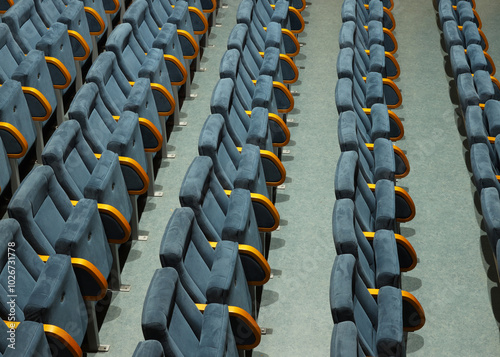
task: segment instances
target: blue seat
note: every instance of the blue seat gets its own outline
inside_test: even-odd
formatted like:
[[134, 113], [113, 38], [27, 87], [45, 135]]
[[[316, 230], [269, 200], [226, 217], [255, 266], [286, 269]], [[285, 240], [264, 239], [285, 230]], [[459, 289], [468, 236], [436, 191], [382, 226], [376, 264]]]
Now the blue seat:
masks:
[[471, 44], [466, 48], [466, 51], [462, 45], [453, 45], [449, 50], [449, 55], [453, 76], [456, 80], [461, 73], [474, 73], [479, 70], [487, 71], [492, 77], [495, 73], [496, 69], [491, 57], [487, 52], [483, 51], [479, 44]]
[[374, 232], [380, 229], [392, 230], [398, 234], [398, 227], [396, 222], [409, 222], [415, 215], [415, 206], [411, 198], [403, 188], [394, 185], [394, 182], [384, 179], [378, 180], [376, 184], [367, 183], [360, 169], [357, 152], [352, 151], [347, 151], [341, 153], [337, 166], [335, 176], [335, 193], [337, 199], [348, 198], [354, 201], [356, 217], [363, 231], [370, 231]]
[[369, 21], [374, 20], [382, 22], [384, 28], [386, 28], [393, 32], [396, 27], [396, 22], [390, 10], [384, 7], [382, 1], [378, 0], [370, 0], [367, 4], [362, 0], [345, 0], [342, 5], [341, 13], [342, 21], [345, 22], [350, 21], [359, 22], [364, 25], [368, 25]]
[[[93, 264], [94, 268], [88, 271], [97, 270], [106, 279], [110, 274], [113, 260], [110, 247], [107, 241], [99, 214], [96, 200], [82, 199], [74, 206], [62, 188], [57, 181], [52, 169], [48, 166], [38, 166], [25, 179], [12, 198], [8, 206], [9, 216], [19, 222], [23, 235], [37, 253], [45, 255], [64, 254], [76, 258], [84, 259]], [[85, 287], [94, 293], [85, 295], [96, 295], [98, 300], [106, 294], [106, 283], [91, 283], [87, 281]]]
[[470, 147], [471, 146], [476, 143], [494, 143], [496, 135], [500, 134], [500, 102], [496, 100], [487, 100], [483, 108], [477, 105], [470, 105], [464, 114], [468, 142]]
[[[167, 225], [160, 248], [160, 258], [162, 267], [171, 267], [175, 269], [184, 288], [193, 301], [206, 304], [219, 303], [239, 307], [255, 318], [257, 317], [257, 303], [255, 299], [255, 286], [260, 286], [267, 282], [270, 277], [270, 268], [264, 257], [254, 248], [229, 241], [209, 242], [198, 225], [193, 212], [190, 208], [184, 207], [175, 210]], [[253, 293], [249, 293], [251, 288]]]
[[[73, 339], [78, 345], [82, 344], [87, 328], [87, 314], [75, 273], [72, 269], [70, 256], [58, 254], [50, 256], [45, 262], [35, 252], [23, 236], [18, 222], [12, 219], [5, 219], [0, 221], [0, 239], [3, 249], [0, 259], [4, 278], [0, 286], [1, 293], [0, 314], [2, 319], [12, 321], [34, 321], [56, 326], [58, 330], [50, 340], [64, 339], [64, 335], [69, 335], [68, 343]], [[21, 349], [22, 341], [14, 341]], [[31, 344], [25, 342], [26, 348]]]
[[474, 74], [470, 73], [463, 73], [458, 76], [456, 82], [460, 105], [463, 113], [465, 113], [469, 105], [475, 105], [484, 106], [487, 101], [491, 99], [500, 100], [500, 83], [496, 78], [491, 76], [487, 71], [481, 70], [477, 70]]
[[500, 215], [500, 203], [499, 192], [496, 187], [487, 187], [482, 189], [480, 194], [481, 208], [484, 222], [485, 230], [487, 234], [490, 247], [493, 253], [498, 276], [500, 276], [497, 263], [500, 256], [500, 246], [499, 241], [500, 223], [499, 219]]
[[[155, 339], [161, 343], [166, 356], [221, 356], [234, 357], [238, 356], [237, 347], [247, 349], [258, 345], [260, 341], [260, 330], [254, 320], [249, 315], [245, 315], [243, 310], [220, 304], [196, 305], [183, 288], [180, 282], [176, 270], [172, 268], [156, 269], [146, 294], [142, 315], [141, 325], [145, 339]], [[236, 312], [246, 317], [247, 329], [240, 331], [233, 331], [230, 321], [230, 312], [233, 317]]]
[[351, 254], [343, 254], [335, 257], [330, 282], [330, 303], [333, 319], [336, 324], [346, 321], [354, 322], [358, 333], [359, 342], [365, 355], [374, 356], [406, 356], [405, 347], [404, 331], [414, 331], [420, 329], [425, 323], [425, 317], [423, 309], [417, 299], [411, 294], [394, 287], [386, 286], [379, 289], [368, 289], [358, 274], [356, 266], [356, 260]]
[[[279, 215], [268, 198], [252, 194], [245, 189], [224, 190], [214, 173], [212, 160], [205, 156], [199, 156], [194, 159], [189, 168], [182, 183], [179, 197], [182, 206], [192, 208], [195, 213], [198, 223], [209, 241], [233, 240], [243, 244], [251, 245], [263, 254], [265, 245], [257, 232], [272, 232], [279, 226]], [[252, 201], [256, 201], [266, 206], [273, 215], [255, 217]]]
[[445, 22], [449, 21], [453, 21], [462, 26], [466, 21], [470, 21], [475, 23], [478, 28], [482, 28], [481, 20], [477, 12], [468, 1], [459, 1], [454, 5], [452, 0], [439, 0], [438, 8], [439, 18], [442, 26]]
[[447, 21], [442, 25], [442, 29], [445, 45], [445, 49], [447, 53], [452, 46], [457, 45], [461, 45], [465, 48], [472, 44], [476, 44], [481, 46], [484, 51], [487, 51], [489, 46], [487, 39], [483, 31], [477, 28], [476, 24], [470, 21], [466, 21], [463, 25], [459, 27], [455, 21]]
[[386, 285], [400, 287], [400, 273], [412, 270], [417, 265], [417, 256], [414, 249], [408, 240], [400, 234], [396, 234], [392, 231], [383, 229], [373, 232], [363, 231], [360, 226], [356, 217], [356, 208], [354, 202], [349, 199], [340, 199], [335, 202], [332, 218], [333, 237], [337, 254], [351, 254], [356, 257], [359, 274], [368, 288], [378, 288]]
[[[51, 76], [56, 89], [60, 89], [65, 93], [76, 78], [77, 73], [74, 61], [79, 59], [85, 57], [85, 54], [73, 54], [72, 47], [68, 33], [67, 26], [61, 23], [55, 23], [48, 29], [38, 14], [33, 0], [24, 0], [16, 3], [3, 15], [2, 19], [9, 27], [14, 38], [25, 54], [34, 49], [40, 50], [44, 52]], [[62, 104], [62, 93], [58, 93], [58, 106]], [[49, 57], [57, 58], [60, 61], [55, 61]]]
[[[360, 117], [367, 132], [372, 134], [384, 130], [389, 126], [389, 133], [391, 140], [396, 141], [400, 139], [404, 136], [404, 128], [400, 118], [383, 103], [384, 96], [380, 74], [372, 71], [369, 76], [366, 84], [363, 79], [351, 79], [347, 77], [341, 78], [337, 81], [335, 92], [335, 103], [339, 114], [345, 111], [353, 111]], [[367, 92], [368, 84], [375, 84], [376, 90], [371, 90]]]
[[290, 5], [289, 0], [259, 0], [254, 2], [255, 5], [253, 9], [253, 17], [259, 20], [262, 27], [267, 27], [272, 22], [280, 23], [283, 29], [286, 29], [296, 35], [302, 33], [305, 28], [305, 22], [302, 15], [299, 10]]
[[[392, 53], [388, 52], [382, 44], [380, 44], [380, 41], [370, 40], [365, 30], [359, 31], [355, 21], [346, 21], [342, 24], [339, 36], [339, 45], [341, 50], [347, 48], [352, 49], [356, 55], [356, 60], [364, 63], [365, 67], [369, 69], [369, 71], [378, 71], [385, 77], [392, 79], [399, 77], [400, 73], [399, 63]], [[339, 78], [341, 77], [338, 72]]]
[[[375, 141], [367, 132], [358, 115], [352, 111], [345, 111], [340, 114], [338, 122], [338, 138], [341, 151], [356, 151], [364, 174], [368, 182], [375, 182], [381, 179], [387, 179], [393, 181], [397, 178], [402, 178], [407, 176], [410, 170], [410, 166], [407, 158], [403, 151], [388, 139], [389, 135], [387, 128], [378, 132], [374, 133]], [[358, 122], [362, 128], [358, 130]]]
[[19, 185], [20, 181], [20, 177], [18, 165], [24, 158], [35, 142], [36, 138], [36, 130], [24, 96], [22, 92], [21, 83], [13, 80], [7, 80], [0, 88], [0, 135], [6, 150], [10, 162], [12, 175], [11, 182], [13, 193]]
[[[125, 76], [128, 80], [134, 82], [139, 78], [149, 78], [159, 115], [162, 116], [161, 121], [163, 141], [162, 149], [163, 149], [162, 155], [166, 157], [167, 137], [166, 122], [172, 114], [174, 116], [174, 123], [179, 123], [179, 108], [177, 92], [173, 91], [169, 75], [165, 63], [162, 50], [152, 47], [146, 55], [135, 38], [130, 24], [124, 23], [115, 28], [106, 43], [106, 50], [114, 53], [116, 57], [117, 61]], [[177, 97], [177, 101], [173, 98]]]
[[3, 143], [0, 137], [0, 194], [2, 194], [3, 193], [11, 178], [11, 174], [12, 174], [11, 168], [5, 147], [4, 147]]
[[[280, 1], [275, 11], [267, 4], [250, 0], [244, 0], [240, 2], [237, 12], [236, 19], [238, 24], [244, 24], [248, 26], [252, 41], [259, 51], [264, 51], [266, 44], [265, 44], [267, 35], [264, 27], [269, 27], [277, 29], [274, 35], [279, 42], [272, 44], [279, 47], [281, 53], [290, 57], [296, 57], [300, 51], [300, 45], [294, 34], [291, 30], [291, 26], [288, 10], [284, 1]], [[300, 14], [294, 14], [294, 27], [296, 32], [301, 32], [304, 27], [304, 22]]]
[[59, 126], [52, 136], [42, 154], [43, 164], [51, 166], [59, 183], [71, 200], [78, 201], [85, 198], [97, 201], [107, 238], [109, 242], [118, 243], [124, 243], [129, 239], [131, 231], [130, 226], [132, 218], [132, 206], [128, 196], [127, 187], [120, 166], [117, 154], [108, 150], [103, 152], [98, 160], [84, 139], [77, 121], [70, 120]]
[[23, 87], [25, 87], [24, 92], [32, 116], [34, 120], [45, 123], [55, 111], [57, 107], [57, 103], [53, 85], [43, 52], [36, 50], [31, 50], [25, 55], [11, 34], [10, 30], [6, 24], [0, 24], [0, 50], [2, 54], [2, 61], [0, 64], [0, 82], [3, 83], [10, 78], [20, 82]]

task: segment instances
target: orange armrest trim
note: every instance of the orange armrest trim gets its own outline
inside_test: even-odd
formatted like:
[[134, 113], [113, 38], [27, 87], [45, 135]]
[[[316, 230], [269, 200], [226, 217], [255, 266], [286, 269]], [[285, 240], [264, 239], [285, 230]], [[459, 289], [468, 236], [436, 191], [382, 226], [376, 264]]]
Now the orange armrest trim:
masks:
[[[242, 309], [238, 307], [232, 306], [228, 306], [229, 314], [230, 317], [235, 317], [243, 321], [252, 331], [254, 335], [256, 340], [254, 344], [250, 345], [237, 345], [238, 349], [252, 349], [260, 344], [261, 336], [261, 332], [260, 328], [253, 317], [249, 313]], [[207, 304], [196, 304], [196, 305], [200, 312], [204, 313]]]
[[159, 116], [169, 116], [173, 114], [175, 110], [175, 101], [171, 93], [162, 85], [158, 83], [151, 83], [151, 88], [153, 91], [157, 91], [161, 93], [168, 101], [171, 107], [171, 108], [168, 112], [164, 112], [158, 111]]
[[17, 159], [23, 157], [26, 153], [28, 149], [28, 144], [25, 138], [22, 134], [16, 127], [9, 123], [5, 122], [0, 122], [0, 130], [4, 130], [12, 135], [21, 147], [21, 151], [20, 153], [8, 154], [9, 159]]
[[[94, 279], [98, 284], [101, 289], [100, 294], [95, 296], [83, 296], [84, 299], [90, 301], [97, 301], [102, 299], [106, 294], [108, 286], [106, 278], [102, 274], [92, 263], [85, 259], [79, 258], [73, 258], [72, 256], [71, 260], [72, 266], [85, 271], [94, 278]], [[39, 256], [43, 262], [47, 262], [50, 256], [46, 255], [39, 255]]]
[[247, 281], [248, 285], [263, 285], [269, 281], [271, 272], [271, 269], [267, 261], [260, 251], [253, 247], [249, 245], [239, 244], [238, 248], [239, 250], [239, 254], [244, 254], [249, 256], [253, 258], [257, 262], [264, 272], [265, 276], [264, 280], [260, 281]]
[[145, 118], [139, 117], [139, 123], [142, 127], [143, 126], [152, 132], [156, 139], [158, 143], [158, 145], [154, 148], [145, 148], [145, 152], [156, 152], [160, 150], [161, 148], [163, 139], [162, 135], [156, 127], [149, 120]]
[[124, 232], [124, 236], [122, 239], [114, 240], [108, 240], [109, 243], [113, 243], [120, 244], [125, 243], [129, 239], [131, 232], [131, 228], [129, 222], [125, 218], [122, 213], [112, 206], [107, 204], [98, 203], [98, 209], [100, 213], [109, 215], [116, 221]]
[[291, 32], [295, 34], [303, 32], [303, 31], [305, 28], [305, 22], [299, 10], [292, 6], [289, 6], [289, 12], [293, 13], [299, 21], [301, 25], [300, 24], [300, 28], [295, 30], [291, 30]]
[[278, 143], [274, 144], [273, 142], [273, 146], [280, 147], [286, 146], [289, 143], [291, 134], [288, 127], [280, 116], [276, 114], [272, 113], [268, 113], [268, 120], [277, 123], [286, 136], [286, 140], [282, 143]]
[[97, 11], [90, 7], [84, 7], [85, 12], [89, 14], [99, 23], [100, 29], [99, 31], [94, 32], [90, 32], [90, 34], [94, 36], [98, 36], [102, 34], [103, 33], [105, 29], [105, 25], [104, 21]]
[[54, 325], [43, 324], [44, 330], [46, 335], [56, 339], [63, 343], [70, 352], [74, 357], [78, 357], [84, 355], [80, 347], [76, 341], [64, 330]]
[[279, 114], [280, 113], [287, 113], [294, 109], [294, 99], [289, 89], [282, 83], [277, 81], [273, 81], [273, 87], [278, 89], [282, 91], [290, 102], [290, 106], [288, 108], [282, 109], [278, 109]]
[[273, 152], [266, 150], [260, 150], [261, 158], [264, 158], [270, 160], [278, 169], [281, 175], [281, 177], [280, 181], [276, 182], [267, 182], [265, 183], [269, 186], [278, 186], [282, 184], [285, 181], [286, 177], [286, 169], [285, 169], [283, 164], [279, 159]]
[[194, 31], [194, 34], [197, 35], [202, 35], [206, 33], [208, 29], [208, 22], [205, 16], [202, 11], [195, 7], [189, 6], [188, 7], [189, 12], [191, 12], [195, 14], [199, 17], [202, 22], [204, 27], [203, 30], [199, 31]]
[[300, 51], [300, 44], [298, 40], [295, 36], [290, 30], [282, 28], [282, 35], [287, 36], [291, 39], [295, 46], [296, 50], [295, 52], [290, 53], [286, 53], [287, 55], [291, 57], [295, 57]]
[[294, 78], [290, 80], [284, 80], [284, 83], [290, 84], [294, 83], [298, 80], [299, 76], [299, 72], [297, 67], [296, 65], [288, 55], [284, 54], [280, 54], [280, 60], [281, 60], [287, 63], [292, 69], [294, 73]]
[[32, 117], [33, 120], [38, 121], [43, 121], [48, 120], [52, 112], [52, 108], [50, 104], [44, 95], [37, 89], [33, 87], [28, 87], [22, 86], [23, 93], [26, 94], [31, 95], [36, 98], [38, 102], [42, 105], [46, 113], [45, 116], [41, 117]]
[[383, 85], [387, 85], [391, 87], [394, 91], [398, 97], [398, 102], [395, 104], [387, 105], [388, 109], [393, 109], [399, 107], [402, 103], [402, 96], [400, 90], [396, 84], [390, 79], [386, 78], [382, 78], [383, 82]]
[[141, 180], [143, 184], [143, 188], [142, 189], [138, 191], [132, 190], [128, 190], [129, 195], [141, 195], [147, 191], [150, 181], [149, 183], [149, 178], [147, 174], [140, 164], [135, 160], [129, 157], [119, 156], [119, 159], [120, 165], [127, 166], [133, 169], [136, 174], [138, 175]]
[[171, 62], [178, 68], [181, 73], [183, 78], [180, 82], [175, 82], [171, 81], [171, 84], [174, 85], [178, 86], [182, 85], [186, 82], [187, 76], [187, 71], [183, 64], [179, 61], [179, 59], [172, 55], [164, 54], [164, 60], [167, 61]]
[[411, 211], [411, 215], [407, 218], [403, 219], [399, 218], [398, 221], [403, 222], [407, 222], [412, 220], [415, 216], [416, 212], [415, 205], [411, 197], [406, 190], [398, 186], [395, 186], [395, 194], [401, 197], [406, 201], [409, 206]]
[[75, 60], [82, 61], [86, 60], [90, 54], [90, 49], [88, 44], [82, 36], [82, 35], [77, 32], [73, 30], [68, 30], [68, 35], [76, 39], [84, 49], [85, 53], [83, 56], [79, 57], [74, 57]]
[[118, 0], [113, 0], [113, 2], [115, 6], [115, 8], [111, 10], [105, 10], [105, 13], [108, 14], [114, 14], [119, 10], [120, 6], [120, 1]]
[[210, 9], [203, 9], [203, 12], [206, 13], [211, 13], [215, 11], [217, 5], [216, 0], [211, 0], [212, 6]]
[[177, 32], [179, 36], [183, 36], [184, 37], [189, 41], [191, 45], [194, 49], [194, 54], [190, 56], [184, 56], [185, 59], [192, 59], [196, 58], [199, 52], [199, 45], [190, 33], [184, 30], [178, 29]]
[[64, 64], [58, 59], [53, 57], [47, 56], [45, 56], [45, 59], [48, 64], [51, 64], [55, 66], [62, 74], [66, 80], [65, 84], [59, 85], [54, 84], [53, 87], [56, 89], [64, 89], [68, 87], [70, 85], [71, 81], [71, 76], [68, 70]]

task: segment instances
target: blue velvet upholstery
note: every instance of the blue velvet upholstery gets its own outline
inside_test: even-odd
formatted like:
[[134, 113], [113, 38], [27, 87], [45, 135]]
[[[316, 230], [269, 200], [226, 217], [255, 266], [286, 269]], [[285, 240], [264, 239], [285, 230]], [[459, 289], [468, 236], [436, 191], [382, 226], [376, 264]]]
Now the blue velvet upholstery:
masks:
[[[98, 161], [90, 147], [84, 139], [77, 121], [71, 120], [65, 122], [58, 127], [47, 144], [42, 154], [43, 163], [53, 169], [59, 183], [72, 200], [79, 200], [83, 198], [93, 199], [100, 203], [110, 205], [120, 212], [128, 222], [132, 217], [132, 208], [118, 158], [117, 154], [107, 150], [103, 152]], [[112, 240], [120, 240], [125, 234], [118, 223], [106, 214], [102, 214], [103, 223], [107, 237]]]
[[57, 351], [54, 350], [54, 345], [49, 345], [44, 331], [44, 327], [42, 323], [30, 321], [24, 321], [16, 327], [15, 338], [15, 349], [8, 347], [12, 340], [11, 341], [10, 331], [6, 329], [2, 329], [0, 339], [1, 339], [0, 348], [3, 357], [27, 357], [32, 356], [49, 357], [53, 356], [52, 351], [62, 355], [66, 352], [61, 350]]
[[[59, 22], [67, 25], [68, 30], [76, 31], [83, 39], [92, 54], [93, 49], [87, 17], [84, 10], [84, 4], [80, 1], [71, 1], [66, 6], [62, 0], [34, 0], [36, 10], [47, 27], [51, 27], [54, 23]], [[85, 56], [85, 49], [80, 42], [72, 37], [70, 37], [74, 57], [81, 57]]]
[[41, 166], [36, 168], [25, 178], [8, 205], [8, 212], [10, 217], [14, 218], [20, 223], [23, 235], [38, 254], [52, 255], [56, 254], [64, 254], [89, 260], [106, 278], [110, 272], [112, 257], [97, 208], [95, 200], [81, 199], [74, 208], [66, 194], [57, 181], [52, 169], [48, 166]]
[[6, 24], [0, 24], [0, 55], [2, 58], [0, 65], [0, 82], [3, 83], [8, 79], [13, 79], [19, 82], [26, 87], [31, 87], [37, 89], [45, 98], [50, 105], [49, 114], [36, 98], [29, 94], [25, 94], [32, 117], [47, 118], [55, 111], [57, 104], [54, 90], [51, 78], [43, 52], [36, 50], [32, 50], [25, 56], [23, 52], [11, 34], [10, 30]]
[[363, 350], [359, 343], [358, 338], [358, 332], [355, 324], [351, 321], [343, 321], [335, 324], [332, 333], [331, 342], [330, 357], [365, 357]]
[[241, 244], [248, 244], [263, 253], [262, 243], [259, 234], [256, 218], [253, 210], [249, 191], [242, 189], [234, 189], [228, 198], [214, 173], [212, 160], [206, 156], [199, 156], [194, 159], [185, 175], [179, 195], [181, 206], [193, 208], [198, 224], [208, 240], [218, 242], [222, 240], [236, 241]]
[[[1, 298], [0, 315], [4, 320], [8, 320], [13, 300], [16, 312], [15, 317], [16, 321], [30, 320], [58, 326], [70, 334], [79, 345], [82, 341], [87, 327], [87, 314], [76, 278], [72, 268], [70, 258], [65, 255], [52, 255], [46, 263], [41, 260], [23, 236], [18, 222], [12, 219], [0, 220], [0, 238], [2, 247], [6, 247], [0, 255], [0, 263], [2, 270], [0, 274], [2, 283], [0, 287], [2, 291]], [[12, 265], [8, 262], [15, 256], [15, 278], [14, 291], [8, 283]], [[14, 299], [9, 299], [8, 294], [18, 296]]]
[[209, 304], [203, 315], [198, 309], [180, 283], [177, 272], [172, 268], [162, 268], [155, 272], [147, 292], [142, 313], [142, 328], [145, 339], [151, 339], [158, 340], [162, 345], [166, 356], [223, 356], [234, 357], [238, 356], [234, 337], [229, 320], [229, 313], [227, 309], [227, 305]]
[[[139, 78], [132, 87], [119, 66], [114, 53], [108, 51], [100, 54], [90, 69], [86, 77], [86, 81], [97, 84], [101, 98], [110, 112], [114, 115], [121, 115], [123, 111], [129, 110], [139, 114], [139, 116], [148, 120], [155, 126], [157, 130], [161, 133], [161, 125], [150, 84], [149, 78]], [[161, 143], [157, 143], [157, 138], [145, 127], [141, 126], [142, 137], [146, 147], [161, 147]]]
[[160, 248], [160, 259], [163, 267], [171, 267], [176, 269], [183, 287], [189, 295], [191, 299], [197, 303], [217, 303], [241, 307], [250, 314], [252, 313], [252, 302], [248, 288], [244, 270], [238, 254], [238, 243], [227, 241], [219, 242], [214, 250], [197, 224], [193, 211], [188, 207], [175, 209], [167, 225]]
[[[60, 60], [71, 77], [71, 84], [76, 76], [76, 72], [72, 49], [66, 25], [59, 23], [53, 24], [48, 30], [37, 12], [33, 0], [16, 2], [2, 17], [2, 21], [8, 25], [14, 38], [24, 52], [27, 53], [34, 49], [40, 50], [47, 56], [55, 57]], [[49, 65], [49, 69], [54, 85], [61, 85], [67, 82], [61, 72], [52, 65]]]
[[12, 173], [11, 169], [5, 148], [0, 138], [0, 194], [4, 192], [5, 188], [9, 182]]
[[0, 88], [0, 122], [8, 123], [18, 130], [28, 147], [24, 147], [23, 140], [19, 140], [9, 131], [4, 129], [0, 131], [0, 135], [6, 150], [9, 155], [16, 155], [20, 158], [19, 161], [23, 160], [27, 152], [32, 146], [36, 139], [36, 130], [30, 114], [28, 106], [22, 91], [21, 83], [14, 80], [7, 80]]
[[[497, 262], [499, 258], [500, 248], [499, 240], [500, 234], [500, 201], [498, 188], [488, 187], [482, 190], [480, 194], [481, 206], [485, 229], [487, 234], [491, 249]], [[500, 273], [497, 266], [497, 273], [500, 277]]]
[[358, 332], [359, 342], [365, 354], [372, 356], [405, 356], [405, 342], [403, 334], [403, 304], [401, 290], [388, 286], [383, 287], [379, 290], [377, 300], [373, 298], [357, 272], [356, 265], [356, 260], [351, 254], [343, 254], [335, 257], [330, 282], [330, 303], [333, 319], [336, 324], [346, 321], [351, 321], [355, 323]]
[[[106, 45], [106, 50], [111, 51], [115, 54], [118, 64], [129, 81], [135, 81], [139, 78], [149, 78], [150, 82], [160, 84], [171, 94], [173, 93], [170, 78], [165, 63], [162, 50], [151, 48], [146, 55], [134, 35], [131, 24], [124, 23], [117, 26], [107, 40]], [[155, 90], [153, 92], [157, 108], [159, 112], [169, 112], [172, 108], [170, 103], [167, 98], [160, 92]], [[160, 0], [155, 1], [160, 3]]]

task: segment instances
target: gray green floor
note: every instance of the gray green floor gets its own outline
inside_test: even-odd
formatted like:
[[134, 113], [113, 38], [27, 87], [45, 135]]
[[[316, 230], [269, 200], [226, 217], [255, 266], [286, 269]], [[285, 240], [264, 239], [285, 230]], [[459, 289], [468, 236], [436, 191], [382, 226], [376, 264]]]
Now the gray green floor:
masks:
[[[436, 13], [431, 0], [417, 1], [395, 0], [394, 16], [397, 23], [395, 34], [399, 44], [398, 59], [403, 73], [397, 83], [403, 93], [403, 107], [394, 111], [403, 119], [406, 135], [397, 145], [406, 151], [411, 165], [410, 175], [398, 184], [407, 188], [416, 205], [417, 214], [414, 220], [402, 225], [402, 232], [412, 243], [419, 257], [419, 265], [411, 272], [404, 274], [403, 287], [415, 295], [425, 310], [427, 321], [422, 330], [408, 334], [408, 354], [416, 356], [496, 356], [500, 348], [497, 314], [492, 307], [492, 300], [500, 307], [500, 295], [488, 244], [480, 225], [481, 219], [475, 204], [475, 192], [467, 165], [467, 153], [462, 121], [450, 96], [450, 80], [445, 71], [445, 55], [440, 46], [441, 36], [436, 20]], [[329, 277], [335, 254], [331, 228], [331, 214], [334, 202], [333, 179], [339, 152], [337, 137], [337, 113], [334, 101], [336, 79], [335, 64], [338, 52], [341, 0], [316, 0], [302, 14], [309, 23], [298, 39], [306, 44], [295, 62], [301, 67], [299, 83], [291, 88], [300, 92], [295, 98], [295, 108], [292, 113], [290, 153], [282, 156], [287, 173], [286, 188], [278, 193], [276, 206], [281, 216], [281, 229], [273, 234], [269, 259], [274, 276], [265, 286], [258, 324], [269, 329], [254, 352], [254, 356], [329, 356], [332, 322], [328, 301]], [[178, 193], [183, 177], [197, 150], [198, 134], [209, 112], [209, 100], [218, 76], [218, 68], [228, 35], [234, 24], [238, 0], [227, 0], [228, 8], [220, 9], [217, 21], [223, 26], [213, 28], [210, 41], [215, 47], [206, 49], [202, 64], [208, 71], [195, 73], [193, 90], [199, 97], [184, 104], [182, 115], [188, 122], [187, 127], [176, 127], [170, 138], [169, 148], [178, 155], [176, 159], [163, 161], [154, 186], [165, 193], [162, 198], [148, 198], [140, 224], [141, 230], [149, 235], [148, 242], [134, 242], [123, 271], [123, 281], [133, 285], [130, 293], [113, 293], [100, 334], [102, 342], [112, 344], [107, 356], [129, 356], [142, 338], [140, 319], [145, 294], [154, 270], [159, 267], [158, 251], [163, 231], [173, 210], [179, 206]], [[476, 0], [491, 47], [489, 54], [500, 64], [500, 41], [493, 36], [500, 31], [500, 4], [494, 0]]]

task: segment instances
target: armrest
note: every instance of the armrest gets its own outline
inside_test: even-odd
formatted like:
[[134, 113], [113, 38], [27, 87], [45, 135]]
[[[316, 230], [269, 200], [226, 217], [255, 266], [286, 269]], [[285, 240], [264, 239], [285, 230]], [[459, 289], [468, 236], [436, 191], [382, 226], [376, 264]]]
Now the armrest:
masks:
[[277, 81], [273, 81], [273, 86], [279, 113], [289, 113], [294, 107], [294, 99], [289, 89], [282, 83]]
[[144, 144], [144, 152], [157, 152], [161, 149], [162, 145], [163, 138], [161, 133], [151, 121], [145, 118], [139, 117], [139, 123]]
[[[238, 244], [238, 251], [245, 273], [247, 280], [248, 285], [264, 285], [270, 279], [271, 269], [266, 259], [262, 254], [262, 253], [252, 246], [243, 244]], [[215, 242], [209, 242], [214, 250], [219, 243]]]
[[206, 33], [209, 27], [208, 22], [203, 12], [199, 9], [195, 7], [191, 6], [188, 7], [193, 27], [194, 33], [196, 35], [202, 35]]
[[[177, 31], [181, 45], [184, 44], [182, 47], [183, 49], [183, 55], [185, 59], [192, 59], [196, 58], [199, 52], [199, 46], [195, 39], [193, 37], [189, 32], [184, 30], [178, 29]], [[184, 41], [181, 40], [184, 39]]]
[[[11, 159], [16, 159], [24, 157], [28, 149], [28, 144], [25, 138], [21, 132], [17, 128], [11, 124], [6, 122], [0, 122], [0, 137], [4, 136], [3, 141], [5, 148], [7, 152], [7, 156]], [[7, 143], [15, 143], [15, 145], [7, 145]], [[8, 139], [5, 138], [8, 137]]]
[[77, 342], [67, 332], [60, 328], [54, 325], [44, 324], [43, 328], [48, 340], [53, 339], [57, 340], [61, 344], [68, 350], [71, 356], [78, 357], [83, 356], [83, 352]]
[[373, 244], [373, 248], [375, 256], [376, 269], [375, 278], [377, 287], [388, 286], [392, 286], [396, 287], [400, 286], [400, 269], [401, 263], [399, 262], [398, 247], [394, 238], [394, 232], [389, 230], [378, 230], [374, 235]]
[[269, 186], [279, 186], [285, 181], [286, 177], [286, 170], [283, 165], [283, 164], [279, 159], [273, 152], [266, 150], [260, 150], [261, 158], [263, 165], [266, 178], [266, 184]]
[[404, 344], [403, 323], [404, 319], [403, 306], [401, 294], [401, 290], [393, 287], [384, 287], [379, 290], [377, 299], [378, 305], [378, 317], [379, 315], [376, 337], [376, 343], [377, 349], [381, 354], [398, 355], [404, 350]]
[[[118, 0], [103, 0], [103, 3], [105, 11], [106, 14], [110, 14], [111, 15], [117, 13], [120, 8], [120, 1]], [[113, 26], [110, 24], [108, 24], [108, 26]]]
[[87, 21], [89, 26], [90, 35], [95, 36], [99, 36], [103, 33], [106, 28], [106, 25], [103, 18], [101, 16], [96, 10], [91, 7], [85, 6], [84, 9], [87, 17]]
[[406, 291], [402, 290], [403, 306], [403, 330], [408, 332], [412, 332], [418, 330], [424, 326], [425, 322], [425, 314], [423, 308], [417, 299], [410, 293]]
[[40, 121], [44, 121], [48, 119], [54, 110], [51, 103], [55, 104], [56, 100], [52, 82], [44, 55], [41, 51], [35, 50], [31, 50], [13, 72], [11, 78], [20, 82], [28, 104], [33, 120]]
[[[171, 84], [179, 86], [184, 84], [186, 82], [187, 76], [187, 71], [183, 64], [176, 57], [172, 55], [164, 54], [164, 59], [166, 64], [169, 71], [169, 73], [174, 73], [174, 76], [171, 75], [169, 76], [172, 77], [180, 77], [179, 80], [171, 80]], [[175, 72], [178, 75], [176, 76], [175, 76]]]
[[283, 83], [287, 84], [291, 84], [295, 83], [298, 79], [299, 78], [299, 74], [298, 69], [295, 63], [288, 55], [284, 54], [280, 54], [280, 64], [282, 72], [283, 78]]
[[[229, 314], [232, 322], [231, 324], [235, 323], [238, 326], [242, 326], [239, 328], [233, 329], [238, 349], [252, 349], [260, 344], [261, 336], [261, 332], [260, 328], [253, 317], [246, 311], [238, 307], [232, 306], [228, 306]], [[203, 314], [209, 306], [206, 304], [195, 304]]]
[[[119, 156], [119, 160], [124, 178], [127, 182], [128, 175], [125, 173], [132, 171], [135, 175], [136, 179], [132, 181], [142, 183], [138, 186], [142, 187], [137, 189], [132, 189], [128, 183], [127, 186], [129, 195], [141, 195], [147, 191], [150, 182], [146, 172], [142, 166], [135, 160], [129, 157]], [[138, 185], [134, 184], [136, 186]]]

